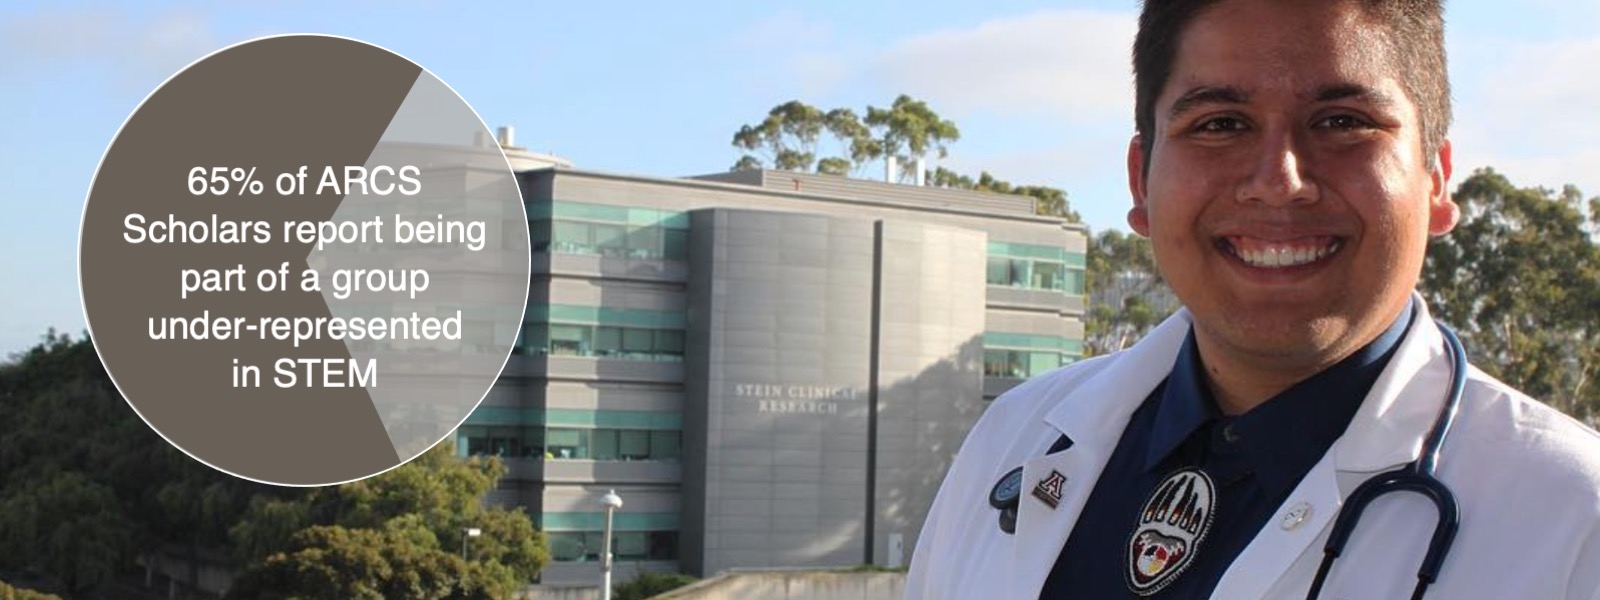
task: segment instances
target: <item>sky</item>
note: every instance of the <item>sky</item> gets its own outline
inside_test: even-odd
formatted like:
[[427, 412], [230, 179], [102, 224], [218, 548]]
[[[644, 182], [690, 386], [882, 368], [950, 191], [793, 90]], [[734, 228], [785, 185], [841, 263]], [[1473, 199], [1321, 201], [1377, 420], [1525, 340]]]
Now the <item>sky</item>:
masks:
[[[974, 175], [984, 169], [1009, 182], [1061, 187], [1093, 231], [1120, 229], [1129, 203], [1123, 161], [1133, 122], [1128, 55], [1136, 21], [1137, 0], [1023, 1], [615, 2], [464, 3], [436, 1], [313, 2], [245, 0], [238, 2], [7, 2], [0, 12], [0, 190], [0, 358], [33, 346], [49, 327], [76, 335], [85, 330], [77, 277], [78, 236], [86, 193], [101, 157], [127, 117], [167, 78], [207, 54], [256, 37], [290, 33], [332, 33], [373, 43], [411, 59], [455, 89], [490, 126], [514, 125], [517, 145], [565, 157], [582, 169], [668, 177], [724, 171], [740, 157], [729, 141], [740, 125], [759, 121], [772, 106], [795, 99], [826, 108], [886, 106], [901, 92], [922, 100], [960, 126], [961, 138], [938, 165]], [[1478, 166], [1492, 166], [1520, 186], [1576, 186], [1600, 196], [1600, 3], [1587, 0], [1468, 1], [1456, 0], [1446, 10], [1456, 123], [1453, 131], [1457, 183]]]

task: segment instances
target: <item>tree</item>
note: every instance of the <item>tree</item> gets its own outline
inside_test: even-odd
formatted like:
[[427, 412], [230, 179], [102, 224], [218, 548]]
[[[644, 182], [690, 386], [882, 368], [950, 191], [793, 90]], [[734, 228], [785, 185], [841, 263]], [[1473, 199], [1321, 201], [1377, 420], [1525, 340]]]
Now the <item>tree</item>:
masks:
[[[892, 157], [902, 166], [898, 171], [901, 182], [914, 176], [915, 161], [935, 152], [940, 159], [948, 156], [948, 145], [960, 139], [959, 127], [953, 122], [940, 116], [924, 102], [901, 93], [887, 109], [868, 105], [865, 120], [850, 108], [835, 108], [826, 112], [796, 99], [774, 107], [759, 124], [741, 126], [733, 135], [732, 145], [745, 152], [732, 167], [733, 171], [771, 168], [843, 176], [860, 170], [873, 162]], [[1071, 223], [1081, 222], [1079, 215], [1071, 209], [1065, 190], [1046, 186], [1018, 186], [997, 178], [985, 171], [976, 180], [940, 166], [926, 172], [932, 186], [1030, 196], [1035, 200], [1035, 214], [1059, 217]], [[818, 158], [819, 144], [825, 132], [839, 147], [841, 154]]]
[[[76, 339], [50, 330], [40, 344], [0, 366], [0, 570], [37, 573], [51, 585], [72, 592], [90, 592], [107, 583], [136, 556], [159, 551], [163, 546], [190, 540], [194, 531], [169, 522], [173, 511], [161, 507], [158, 490], [167, 482], [183, 479], [182, 465], [198, 465], [161, 440], [118, 396], [87, 337]], [[199, 466], [196, 488], [202, 492], [213, 482], [232, 482], [239, 487], [253, 485]], [[207, 503], [215, 510], [224, 498], [215, 495], [190, 506], [197, 510]]]
[[[895, 157], [902, 165], [911, 166], [917, 160], [936, 150], [939, 158], [947, 157], [947, 144], [960, 140], [959, 129], [954, 122], [942, 118], [924, 102], [901, 93], [889, 108], [868, 107], [866, 116], [863, 121], [880, 145], [874, 157]], [[901, 180], [907, 179], [908, 170], [901, 170]]]
[[62, 600], [59, 596], [47, 594], [28, 589], [16, 588], [0, 580], [0, 600]]
[[[482, 500], [505, 470], [498, 461], [461, 461], [447, 443], [386, 474], [342, 486], [312, 489], [281, 488], [238, 479], [202, 465], [167, 444], [139, 418], [117, 394], [88, 338], [74, 339], [51, 330], [41, 344], [0, 365], [0, 572], [35, 573], [44, 585], [76, 594], [94, 594], [138, 557], [187, 556], [195, 568], [201, 557], [229, 557], [229, 546], [237, 545], [236, 564], [254, 568], [274, 555], [297, 555], [298, 565], [319, 554], [309, 551], [344, 539], [394, 541], [395, 548], [376, 548], [391, 562], [408, 560], [419, 551], [404, 546], [438, 547], [444, 555], [455, 556], [466, 526], [480, 528], [485, 534], [474, 539], [467, 564], [476, 586], [502, 598], [536, 575], [548, 560], [543, 539], [524, 512], [482, 507]], [[298, 535], [318, 526], [348, 529], [349, 535], [326, 534], [314, 545]], [[198, 579], [198, 569], [190, 568], [190, 585]]]
[[228, 592], [228, 600], [488, 600], [508, 597], [514, 590], [482, 566], [474, 566], [442, 548], [431, 530], [414, 519], [396, 519], [383, 529], [365, 529], [336, 526], [315, 526], [296, 533], [289, 548], [242, 572]]
[[1600, 364], [1600, 332], [1593, 317], [1600, 308], [1600, 253], [1589, 233], [1596, 228], [1598, 199], [1584, 201], [1578, 189], [1569, 185], [1559, 194], [1540, 188], [1517, 188], [1501, 174], [1483, 168], [1461, 183], [1453, 196], [1462, 209], [1462, 220], [1451, 234], [1432, 240], [1419, 287], [1438, 317], [1453, 325], [1460, 333], [1475, 364], [1497, 378], [1590, 424], [1600, 421], [1600, 393], [1593, 381]]
[[[741, 126], [733, 136], [732, 145], [745, 152], [731, 170], [745, 170], [769, 167], [780, 170], [811, 171], [814, 167], [818, 173], [841, 175], [892, 156], [909, 167], [914, 160], [936, 151], [939, 157], [947, 156], [947, 144], [959, 140], [959, 131], [955, 123], [941, 117], [924, 102], [902, 94], [887, 108], [868, 106], [865, 119], [849, 108], [837, 108], [825, 111], [795, 99], [776, 106], [758, 124]], [[842, 151], [837, 155], [818, 158], [819, 144], [825, 132]], [[915, 174], [908, 169], [901, 169], [902, 180]]]
[[[461, 459], [455, 456], [453, 444], [445, 442], [402, 466], [377, 476], [337, 486], [314, 489], [296, 500], [262, 499], [253, 502], [231, 533], [241, 560], [259, 581], [280, 584], [283, 574], [305, 569], [370, 580], [387, 585], [381, 565], [404, 559], [432, 569], [446, 569], [434, 559], [415, 558], [433, 550], [455, 556], [451, 550], [466, 547], [474, 584], [492, 592], [491, 597], [502, 598], [537, 576], [549, 559], [544, 540], [522, 509], [484, 508], [482, 500], [505, 472], [499, 459]], [[354, 555], [337, 549], [350, 540], [375, 545], [362, 563], [339, 562]], [[477, 528], [483, 533], [463, 546], [466, 528]], [[245, 595], [240, 598], [270, 597]]]
[[1140, 339], [1177, 307], [1177, 301], [1165, 283], [1157, 266], [1149, 239], [1135, 234], [1124, 234], [1115, 230], [1108, 230], [1090, 238], [1086, 264], [1088, 288], [1091, 292], [1090, 305], [1086, 321], [1086, 349], [1091, 356], [1115, 352]]
[[954, 188], [1003, 194], [1012, 194], [1030, 196], [1035, 200], [1034, 214], [1058, 217], [1070, 223], [1080, 223], [1081, 219], [1077, 212], [1070, 208], [1066, 192], [1058, 188], [1032, 185], [1028, 186], [1018, 186], [994, 176], [987, 171], [982, 171], [976, 180], [943, 167], [937, 167], [927, 172], [926, 178], [929, 184], [935, 187]]
[[828, 126], [825, 113], [814, 106], [796, 100], [792, 100], [774, 107], [760, 124], [742, 126], [733, 136], [733, 145], [748, 152], [762, 152], [768, 158], [765, 163], [755, 156], [746, 153], [734, 166], [734, 170], [760, 168], [763, 164], [770, 164], [774, 169], [796, 171], [809, 171], [816, 160], [816, 145], [821, 134]]

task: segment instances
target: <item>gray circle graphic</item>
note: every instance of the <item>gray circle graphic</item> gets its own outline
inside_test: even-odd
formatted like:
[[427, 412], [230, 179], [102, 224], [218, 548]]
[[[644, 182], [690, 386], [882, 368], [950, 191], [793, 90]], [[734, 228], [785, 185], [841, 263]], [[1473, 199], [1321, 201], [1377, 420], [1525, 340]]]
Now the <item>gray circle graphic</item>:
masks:
[[258, 39], [225, 48], [186, 67], [154, 91], [125, 122], [102, 158], [83, 210], [79, 262], [81, 294], [93, 342], [118, 389], [143, 419], [174, 446], [214, 468], [254, 481], [297, 486], [343, 483], [380, 473], [418, 456], [452, 432], [489, 392], [510, 354], [524, 317], [531, 268], [527, 219], [515, 176], [493, 135], [467, 103], [437, 77], [397, 54], [363, 42], [330, 36], [294, 35]]

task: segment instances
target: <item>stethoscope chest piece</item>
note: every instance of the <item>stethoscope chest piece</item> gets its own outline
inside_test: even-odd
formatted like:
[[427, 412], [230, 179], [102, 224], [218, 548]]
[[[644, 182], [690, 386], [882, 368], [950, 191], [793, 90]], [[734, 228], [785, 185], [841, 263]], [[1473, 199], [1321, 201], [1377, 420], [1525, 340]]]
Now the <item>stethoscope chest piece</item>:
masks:
[[989, 497], [989, 504], [1000, 511], [999, 520], [1000, 527], [1006, 534], [1014, 534], [1023, 475], [1023, 467], [1018, 466], [1001, 477], [992, 488]]

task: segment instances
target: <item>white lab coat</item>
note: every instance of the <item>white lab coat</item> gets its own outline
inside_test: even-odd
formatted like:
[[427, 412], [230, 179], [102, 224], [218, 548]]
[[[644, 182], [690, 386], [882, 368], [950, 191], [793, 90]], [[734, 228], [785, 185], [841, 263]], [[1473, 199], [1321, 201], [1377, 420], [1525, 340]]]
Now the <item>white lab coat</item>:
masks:
[[[1026, 382], [995, 401], [970, 434], [943, 483], [916, 545], [908, 581], [906, 599], [1035, 599], [1133, 411], [1168, 374], [1190, 327], [1189, 313], [1180, 311], [1131, 349], [1113, 355], [1084, 361]], [[1600, 600], [1600, 434], [1471, 368], [1459, 414], [1439, 458], [1438, 475], [1454, 491], [1460, 506], [1460, 531], [1428, 599]], [[1226, 572], [1211, 598], [1303, 600], [1323, 554], [1323, 545], [1342, 499], [1366, 478], [1415, 460], [1444, 399], [1451, 369], [1442, 338], [1418, 297], [1418, 318], [1343, 435], [1308, 473]], [[1409, 598], [1436, 519], [1431, 501], [1410, 492], [1382, 496], [1367, 509], [1325, 586], [1322, 598], [1358, 600]], [[1025, 466], [1015, 535], [1003, 533], [987, 497], [995, 481], [1019, 464]], [[1067, 477], [1059, 507], [1053, 510], [1029, 492], [1054, 469]], [[1063, 433], [1075, 442], [1070, 449], [1046, 456], [1046, 451]], [[1298, 524], [1291, 514], [1297, 508], [1310, 510]]]

